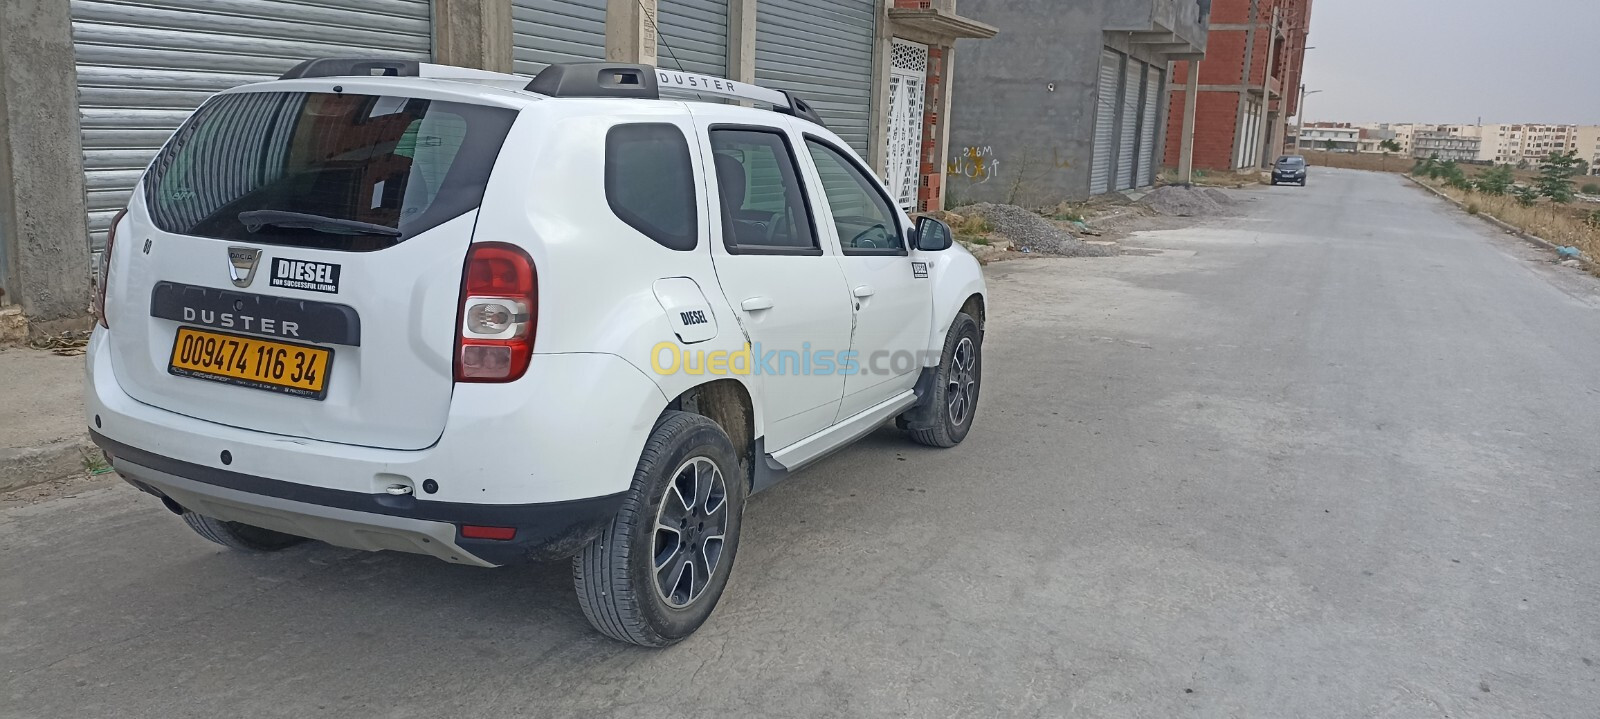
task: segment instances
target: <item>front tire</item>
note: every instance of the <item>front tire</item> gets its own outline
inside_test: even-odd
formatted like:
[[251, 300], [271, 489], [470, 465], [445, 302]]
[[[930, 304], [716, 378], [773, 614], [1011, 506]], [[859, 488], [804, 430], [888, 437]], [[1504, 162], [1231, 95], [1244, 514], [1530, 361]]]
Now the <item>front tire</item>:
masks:
[[914, 442], [932, 447], [949, 448], [963, 441], [971, 429], [975, 417], [981, 380], [981, 333], [975, 319], [964, 313], [958, 313], [948, 333], [932, 388], [921, 404], [902, 418], [902, 424]]
[[309, 540], [304, 538], [250, 525], [216, 519], [187, 510], [182, 516], [186, 524], [203, 538], [233, 550], [249, 553], [266, 553], [280, 551]]
[[647, 442], [623, 506], [609, 528], [573, 559], [574, 580], [579, 602], [586, 617], [598, 631], [614, 639], [646, 647], [664, 647], [679, 642], [697, 630], [711, 614], [727, 584], [736, 555], [747, 483], [735, 449], [722, 428], [705, 416], [670, 410], [661, 417]]

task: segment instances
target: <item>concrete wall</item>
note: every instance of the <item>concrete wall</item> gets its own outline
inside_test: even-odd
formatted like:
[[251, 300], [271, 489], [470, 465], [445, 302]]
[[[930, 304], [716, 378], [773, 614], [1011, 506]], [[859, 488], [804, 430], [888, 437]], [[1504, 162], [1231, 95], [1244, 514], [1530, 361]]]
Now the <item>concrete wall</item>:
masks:
[[1000, 35], [989, 41], [957, 41], [950, 114], [951, 130], [946, 181], [947, 204], [986, 201], [1039, 205], [1087, 197], [1092, 155], [1098, 70], [1103, 46], [1106, 0], [1061, 3], [1054, 0], [963, 0], [962, 13], [1000, 28]]
[[436, 62], [499, 72], [513, 72], [512, 0], [434, 0], [434, 54]]
[[6, 0], [0, 3], [0, 229], [0, 252], [6, 253], [0, 287], [6, 292], [0, 303], [19, 303], [40, 332], [86, 323], [90, 292], [88, 235], [84, 210], [84, 184], [79, 159], [82, 154], [76, 98], [76, 79], [69, 4], [60, 0]]

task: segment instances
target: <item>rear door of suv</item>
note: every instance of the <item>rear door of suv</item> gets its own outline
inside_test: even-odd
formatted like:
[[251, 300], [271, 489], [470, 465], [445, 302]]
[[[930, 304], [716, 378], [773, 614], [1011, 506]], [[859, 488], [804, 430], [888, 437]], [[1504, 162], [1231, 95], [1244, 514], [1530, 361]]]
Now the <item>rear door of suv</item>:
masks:
[[199, 109], [155, 159], [115, 231], [106, 311], [116, 379], [125, 391], [141, 402], [193, 417], [270, 433], [376, 447], [415, 449], [432, 445], [443, 431], [453, 390], [453, 357], [462, 269], [485, 186], [518, 110], [478, 103], [475, 97], [422, 87], [405, 90], [371, 81], [332, 78], [322, 81], [298, 81], [219, 95]]

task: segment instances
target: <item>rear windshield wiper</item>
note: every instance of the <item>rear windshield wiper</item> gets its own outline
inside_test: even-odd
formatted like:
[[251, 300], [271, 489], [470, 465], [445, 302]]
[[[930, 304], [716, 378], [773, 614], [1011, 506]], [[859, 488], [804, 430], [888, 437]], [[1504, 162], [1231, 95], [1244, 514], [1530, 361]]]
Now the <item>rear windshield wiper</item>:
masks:
[[259, 231], [262, 227], [271, 226], [311, 230], [336, 234], [358, 234], [399, 237], [403, 234], [400, 230], [383, 225], [339, 218], [335, 218], [311, 214], [277, 210], [254, 210], [238, 213], [237, 218], [252, 233]]

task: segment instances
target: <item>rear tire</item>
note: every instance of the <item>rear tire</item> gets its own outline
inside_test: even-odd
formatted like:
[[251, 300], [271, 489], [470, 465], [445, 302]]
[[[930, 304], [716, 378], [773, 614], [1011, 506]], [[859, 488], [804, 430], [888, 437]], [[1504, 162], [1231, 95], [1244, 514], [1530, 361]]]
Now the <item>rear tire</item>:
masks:
[[737, 549], [747, 483], [735, 449], [722, 428], [705, 416], [670, 410], [658, 420], [639, 461], [630, 490], [613, 524], [573, 559], [574, 584], [583, 613], [599, 632], [619, 641], [650, 647], [665, 647], [683, 640], [700, 627], [712, 613], [730, 577]]
[[914, 442], [933, 447], [948, 448], [960, 443], [968, 434], [975, 419], [981, 379], [981, 334], [975, 319], [964, 313], [958, 313], [949, 330], [932, 390], [919, 406], [904, 414], [900, 423]]
[[280, 551], [309, 540], [304, 538], [246, 524], [220, 520], [193, 512], [184, 512], [183, 517], [186, 524], [203, 538], [233, 550], [249, 553], [266, 553]]

